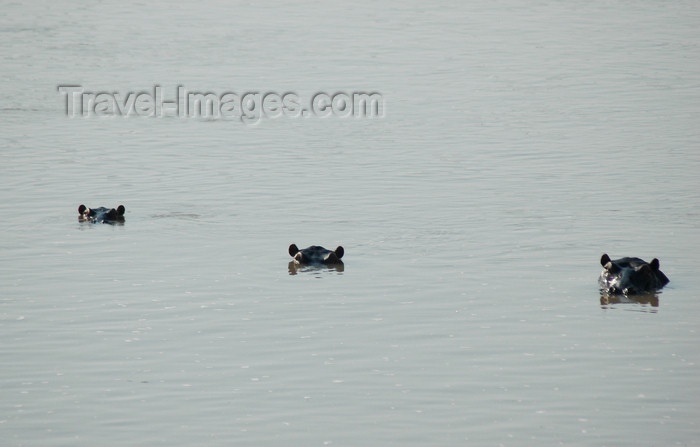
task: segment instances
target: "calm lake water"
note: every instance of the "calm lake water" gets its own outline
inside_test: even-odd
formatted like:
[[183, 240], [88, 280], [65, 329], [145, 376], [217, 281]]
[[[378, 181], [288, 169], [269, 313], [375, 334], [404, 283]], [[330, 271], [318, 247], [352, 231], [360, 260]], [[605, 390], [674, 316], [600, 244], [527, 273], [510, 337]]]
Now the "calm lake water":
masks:
[[[457, 8], [432, 6], [424, 2], [323, 2], [303, 8], [287, 1], [264, 4], [216, 2], [178, 4], [159, 0], [113, 4], [70, 2], [4, 2], [0, 26], [0, 198], [0, 443], [4, 446], [552, 446], [700, 446], [700, 207], [700, 8], [697, 2], [472, 2]], [[66, 97], [57, 88], [68, 85], [124, 97], [159, 87], [173, 100], [178, 86], [203, 93], [292, 92], [306, 105], [314, 93], [379, 93], [384, 100], [382, 118], [298, 116], [260, 119], [256, 124], [212, 117], [66, 117]], [[656, 258], [671, 281], [655, 302], [601, 303], [596, 282], [602, 254]], [[306, 269], [291, 275], [287, 246], [345, 246], [345, 269]], [[125, 225], [78, 223], [78, 205], [127, 208]]]

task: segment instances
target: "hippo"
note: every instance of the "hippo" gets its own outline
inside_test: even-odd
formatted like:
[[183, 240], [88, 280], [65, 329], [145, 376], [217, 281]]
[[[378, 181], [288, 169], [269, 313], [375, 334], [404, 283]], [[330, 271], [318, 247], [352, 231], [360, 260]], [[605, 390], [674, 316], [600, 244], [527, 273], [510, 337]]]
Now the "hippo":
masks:
[[646, 262], [639, 258], [631, 257], [626, 257], [615, 260], [611, 260], [607, 254], [603, 254], [600, 261], [604, 269], [601, 273], [599, 280], [600, 289], [602, 293], [611, 294], [633, 295], [653, 293], [665, 286], [669, 281], [665, 274], [659, 270], [659, 260], [655, 258], [649, 263]]
[[344, 264], [341, 260], [344, 254], [344, 250], [342, 246], [338, 246], [335, 251], [328, 250], [321, 246], [311, 246], [300, 250], [295, 244], [291, 244], [288, 249], [289, 253], [294, 259], [294, 264], [305, 265], [327, 265]]
[[125, 207], [123, 205], [119, 205], [116, 209], [114, 208], [109, 209], [104, 207], [94, 208], [89, 208], [82, 204], [78, 208], [80, 222], [103, 223], [111, 224], [124, 222]]

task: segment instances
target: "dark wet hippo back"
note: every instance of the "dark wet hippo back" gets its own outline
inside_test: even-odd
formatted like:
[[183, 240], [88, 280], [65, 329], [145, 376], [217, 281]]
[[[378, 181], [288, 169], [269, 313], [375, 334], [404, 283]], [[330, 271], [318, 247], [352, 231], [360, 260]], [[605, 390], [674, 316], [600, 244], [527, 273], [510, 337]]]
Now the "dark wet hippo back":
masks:
[[607, 254], [603, 254], [601, 258], [601, 264], [603, 267], [599, 280], [601, 292], [613, 294], [640, 294], [653, 292], [662, 288], [669, 282], [668, 278], [659, 269], [659, 261], [655, 258], [649, 263], [635, 257], [626, 257], [615, 260], [611, 260]]
[[120, 205], [116, 208], [107, 208], [103, 207], [93, 208], [89, 208], [81, 204], [78, 209], [79, 215], [79, 221], [83, 222], [104, 223], [124, 223], [125, 206]]
[[295, 262], [299, 264], [309, 265], [314, 264], [342, 264], [341, 258], [344, 256], [344, 250], [342, 246], [338, 246], [335, 251], [328, 250], [321, 246], [311, 246], [300, 250], [294, 243], [289, 246], [289, 254], [293, 257]]

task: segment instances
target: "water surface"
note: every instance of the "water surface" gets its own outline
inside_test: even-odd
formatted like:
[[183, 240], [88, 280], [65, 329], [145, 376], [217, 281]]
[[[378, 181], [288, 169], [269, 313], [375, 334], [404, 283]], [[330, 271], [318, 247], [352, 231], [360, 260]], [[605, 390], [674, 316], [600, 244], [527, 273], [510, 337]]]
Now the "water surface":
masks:
[[[695, 3], [528, 3], [503, 0], [450, 8], [404, 3], [322, 3], [306, 9], [283, 2], [271, 5], [214, 3], [175, 6], [159, 1], [113, 5], [7, 3], [0, 21], [3, 101], [0, 113], [0, 211], [0, 440], [11, 446], [176, 445], [440, 445], [564, 445], [593, 446], [698, 445], [700, 377], [698, 373], [700, 197], [698, 30], [700, 11]], [[169, 93], [179, 85], [206, 92], [293, 91], [306, 98], [317, 92], [379, 91], [387, 106], [384, 118], [278, 118], [249, 125], [233, 120], [162, 118], [67, 118], [58, 85], [83, 85], [88, 91], [139, 92], [160, 85]], [[654, 302], [601, 303], [596, 281], [601, 254], [658, 258], [671, 282]], [[288, 245], [345, 246], [344, 269], [307, 269], [290, 275]], [[127, 207], [125, 225], [91, 225], [77, 222], [78, 205]]]

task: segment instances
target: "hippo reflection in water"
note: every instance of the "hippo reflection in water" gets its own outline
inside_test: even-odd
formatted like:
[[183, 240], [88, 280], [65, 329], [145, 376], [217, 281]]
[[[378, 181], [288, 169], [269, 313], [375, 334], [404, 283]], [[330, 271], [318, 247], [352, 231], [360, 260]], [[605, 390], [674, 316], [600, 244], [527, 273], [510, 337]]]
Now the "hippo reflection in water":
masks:
[[614, 260], [611, 260], [607, 254], [603, 254], [600, 261], [603, 269], [599, 278], [599, 282], [601, 293], [615, 295], [627, 295], [652, 294], [666, 285], [669, 281], [665, 274], [659, 270], [659, 260], [655, 258], [649, 263], [646, 262], [639, 258], [631, 257], [626, 257]]
[[93, 208], [89, 208], [82, 204], [78, 208], [80, 222], [103, 223], [113, 224], [118, 223], [124, 223], [125, 206], [119, 205], [116, 209], [111, 207], [111, 209], [103, 207]]
[[293, 260], [289, 264], [289, 269], [290, 273], [295, 274], [300, 267], [305, 266], [324, 266], [342, 273], [344, 269], [344, 265], [341, 259], [344, 254], [344, 250], [342, 246], [338, 246], [334, 251], [329, 250], [321, 246], [311, 246], [300, 250], [295, 244], [290, 244], [288, 251]]

